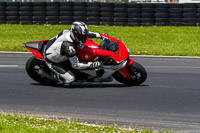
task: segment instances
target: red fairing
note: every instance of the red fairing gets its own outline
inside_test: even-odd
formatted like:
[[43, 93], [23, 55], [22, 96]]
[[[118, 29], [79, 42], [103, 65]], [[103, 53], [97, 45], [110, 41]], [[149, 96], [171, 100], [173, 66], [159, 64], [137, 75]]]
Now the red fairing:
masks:
[[87, 39], [86, 43], [83, 45], [85, 45], [83, 49], [76, 49], [76, 54], [79, 60], [83, 62], [87, 62], [92, 61], [92, 60], [95, 56], [96, 55], [94, 51], [94, 49], [98, 49], [100, 48], [98, 44], [94, 43], [95, 42], [89, 39]]
[[48, 42], [50, 40], [37, 40], [35, 41], [31, 41], [34, 42]]
[[31, 52], [32, 52], [35, 57], [43, 61], [45, 61], [42, 56], [42, 55], [39, 51], [29, 48], [25, 47]]
[[[41, 60], [44, 61], [42, 54], [38, 51], [34, 49], [26, 47], [29, 51], [33, 53], [33, 54], [36, 58]], [[47, 40], [37, 40], [35, 41], [30, 41], [33, 42], [42, 42], [47, 43], [49, 41]]]
[[130, 66], [133, 62], [133, 60], [131, 59], [129, 59], [128, 62], [127, 62], [125, 67], [121, 69], [120, 70], [121, 73], [125, 76], [129, 78], [130, 78], [131, 75], [130, 74], [127, 70], [127, 68], [126, 70], [127, 66]]
[[116, 56], [111, 57], [118, 63], [122, 62], [123, 61], [129, 57], [129, 53], [126, 47], [122, 41], [116, 39], [106, 35], [102, 34], [100, 34], [100, 35], [105, 37], [112, 41], [117, 43], [118, 44], [119, 50], [115, 52], [115, 55], [118, 55]]
[[108, 56], [112, 58], [118, 63], [120, 63], [129, 57], [129, 54], [127, 49], [125, 45], [121, 41], [105, 35], [104, 34], [100, 34], [100, 35], [105, 37], [112, 41], [117, 43], [118, 44], [119, 50], [115, 52], [108, 51], [100, 49], [99, 45], [97, 44], [93, 41], [89, 39], [83, 44], [85, 45], [83, 49], [76, 49], [76, 54], [80, 61], [87, 62], [91, 61], [97, 56]]

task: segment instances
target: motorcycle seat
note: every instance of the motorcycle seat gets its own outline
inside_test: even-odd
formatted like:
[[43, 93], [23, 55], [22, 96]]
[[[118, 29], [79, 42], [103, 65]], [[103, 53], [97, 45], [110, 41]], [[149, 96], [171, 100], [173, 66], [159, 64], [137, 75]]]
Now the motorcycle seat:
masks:
[[34, 42], [28, 42], [23, 44], [23, 46], [29, 48], [34, 49], [40, 52], [42, 52], [43, 49], [45, 44], [43, 44], [45, 43], [40, 41], [36, 41]]

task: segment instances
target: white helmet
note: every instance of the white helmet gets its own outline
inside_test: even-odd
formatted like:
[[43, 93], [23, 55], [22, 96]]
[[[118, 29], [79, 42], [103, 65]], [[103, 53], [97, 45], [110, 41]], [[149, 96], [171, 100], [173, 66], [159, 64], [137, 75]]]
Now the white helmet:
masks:
[[83, 22], [77, 22], [79, 21], [75, 22], [72, 23], [70, 31], [72, 32], [72, 37], [73, 35], [72, 39], [76, 39], [75, 40], [80, 42], [81, 41], [83, 43], [85, 43], [87, 39], [88, 35], [88, 29], [87, 25]]

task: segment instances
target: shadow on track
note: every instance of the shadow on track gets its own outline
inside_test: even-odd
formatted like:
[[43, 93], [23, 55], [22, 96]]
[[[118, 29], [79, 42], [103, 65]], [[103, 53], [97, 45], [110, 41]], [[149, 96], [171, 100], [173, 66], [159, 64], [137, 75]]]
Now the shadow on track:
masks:
[[[44, 85], [37, 83], [31, 83], [32, 85], [43, 86], [49, 86], [59, 88], [75, 89], [86, 88], [109, 88], [113, 87], [111, 88], [127, 87], [135, 87], [133, 86], [129, 86], [122, 84], [117, 84], [109, 83], [111, 84], [105, 83], [75, 83], [72, 85], [57, 84], [55, 85]], [[149, 86], [147, 85], [140, 85], [141, 87], [144, 86]]]

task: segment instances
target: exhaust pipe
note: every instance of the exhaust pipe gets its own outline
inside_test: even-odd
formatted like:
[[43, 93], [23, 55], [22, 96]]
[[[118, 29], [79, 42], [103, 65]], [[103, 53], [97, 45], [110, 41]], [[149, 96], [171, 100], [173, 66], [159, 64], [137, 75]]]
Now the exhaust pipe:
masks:
[[42, 77], [47, 78], [55, 82], [58, 82], [58, 80], [52, 77], [53, 76], [48, 73], [40, 69], [38, 71], [37, 69], [37, 74], [41, 76]]

